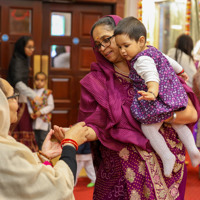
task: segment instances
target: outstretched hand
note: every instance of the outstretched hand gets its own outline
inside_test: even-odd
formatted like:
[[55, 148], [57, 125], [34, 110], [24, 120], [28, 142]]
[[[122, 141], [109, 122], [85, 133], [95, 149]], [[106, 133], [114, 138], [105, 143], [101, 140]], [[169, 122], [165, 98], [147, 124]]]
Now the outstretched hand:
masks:
[[55, 131], [51, 130], [50, 131], [47, 135], [43, 143], [42, 148], [42, 152], [47, 155], [50, 159], [54, 158], [60, 155], [62, 151], [61, 147], [59, 142], [54, 140], [54, 141], [51, 140], [54, 132]]
[[155, 98], [154, 94], [153, 94], [149, 92], [142, 91], [138, 91], [138, 92], [141, 96], [137, 99], [140, 100], [155, 100]]

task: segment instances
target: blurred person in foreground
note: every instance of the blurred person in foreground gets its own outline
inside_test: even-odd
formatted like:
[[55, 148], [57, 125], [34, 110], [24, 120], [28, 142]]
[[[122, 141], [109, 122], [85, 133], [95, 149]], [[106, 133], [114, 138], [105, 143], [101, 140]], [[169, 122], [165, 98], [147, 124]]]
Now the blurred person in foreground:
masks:
[[[53, 130], [50, 131], [47, 136], [42, 147], [42, 150], [37, 153], [32, 153], [30, 149], [21, 143], [17, 142], [14, 138], [8, 135], [10, 124], [17, 122], [18, 95], [7, 81], [0, 78], [0, 151], [0, 174], [1, 178], [0, 185], [0, 199], [18, 199], [22, 200], [33, 199], [44, 200], [48, 199], [53, 200], [57, 199], [64, 200], [74, 200], [73, 190], [74, 188], [74, 182], [76, 178], [76, 171], [77, 167], [76, 162], [76, 150], [78, 146], [86, 141], [86, 137], [88, 133], [88, 129], [84, 122], [80, 122], [72, 127], [67, 131], [55, 125]], [[57, 136], [59, 139], [59, 135], [64, 135], [64, 140], [62, 140], [61, 145], [57, 141], [52, 141], [51, 139], [53, 135]], [[51, 166], [51, 160], [61, 154], [60, 160], [56, 163], [54, 167]]]

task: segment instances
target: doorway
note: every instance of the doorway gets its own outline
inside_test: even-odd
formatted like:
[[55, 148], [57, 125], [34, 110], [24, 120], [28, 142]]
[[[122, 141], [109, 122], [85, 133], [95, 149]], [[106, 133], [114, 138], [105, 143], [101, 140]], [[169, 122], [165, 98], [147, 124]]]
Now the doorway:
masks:
[[80, 86], [79, 82], [90, 70], [90, 63], [96, 60], [90, 43], [90, 31], [92, 24], [102, 16], [109, 14], [114, 14], [116, 3], [88, 3], [83, 3], [83, 1], [77, 1], [77, 3], [55, 3], [43, 1], [4, 0], [0, 0], [0, 35], [1, 39], [0, 44], [0, 76], [6, 79], [8, 67], [15, 43], [20, 36], [25, 35], [29, 35], [34, 39], [36, 48], [34, 56], [31, 61], [30, 86], [32, 88], [32, 81], [34, 73], [41, 70], [48, 74], [48, 88], [52, 90], [53, 92], [55, 107], [52, 118], [52, 124], [58, 124], [59, 126], [66, 127], [77, 122], [77, 118], [80, 95]]

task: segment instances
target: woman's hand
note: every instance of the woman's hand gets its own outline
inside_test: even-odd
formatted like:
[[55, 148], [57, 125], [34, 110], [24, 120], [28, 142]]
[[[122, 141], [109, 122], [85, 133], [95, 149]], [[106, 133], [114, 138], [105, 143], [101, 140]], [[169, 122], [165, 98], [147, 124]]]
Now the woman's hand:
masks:
[[86, 138], [89, 133], [88, 131], [88, 127], [86, 125], [85, 127], [85, 122], [80, 122], [74, 125], [68, 130], [66, 132], [63, 128], [62, 130], [65, 134], [65, 138], [74, 140], [76, 141], [78, 145], [80, 145], [87, 141], [87, 138]]
[[54, 125], [54, 135], [56, 139], [60, 142], [65, 138], [65, 134], [62, 130], [62, 129], [67, 130], [70, 128], [65, 128], [67, 129], [63, 128], [62, 128], [56, 125]]
[[51, 130], [50, 131], [47, 135], [43, 143], [42, 148], [42, 152], [47, 155], [50, 159], [54, 158], [60, 155], [62, 151], [60, 144], [58, 141], [51, 141], [52, 136], [54, 132], [55, 131]]
[[[177, 119], [173, 120], [173, 123], [178, 124], [185, 124], [194, 123], [198, 120], [198, 116], [197, 112], [190, 99], [188, 97], [188, 104], [186, 108], [182, 111], [175, 111], [176, 113], [176, 118]], [[165, 122], [170, 122], [172, 118], [171, 116], [169, 119], [165, 120]]]
[[34, 121], [36, 118], [35, 114], [33, 113], [31, 113], [30, 116]]
[[98, 138], [96, 132], [94, 131], [95, 130], [90, 127], [88, 127], [88, 131], [89, 133], [86, 137], [88, 142], [89, 141], [93, 141], [98, 140]]
[[64, 128], [59, 127], [55, 125], [54, 126], [54, 134], [58, 141], [61, 141], [66, 138], [67, 139], [71, 139], [76, 141], [78, 145], [80, 145], [87, 141], [87, 137], [89, 133], [88, 131], [88, 127], [86, 125], [85, 127], [85, 122], [79, 122], [71, 127], [71, 128], [67, 130]]

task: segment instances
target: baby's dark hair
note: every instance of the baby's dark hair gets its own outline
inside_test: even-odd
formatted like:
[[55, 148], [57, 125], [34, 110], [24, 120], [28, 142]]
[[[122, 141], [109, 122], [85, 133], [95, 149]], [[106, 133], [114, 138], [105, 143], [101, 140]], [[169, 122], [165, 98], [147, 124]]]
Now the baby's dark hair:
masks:
[[46, 81], [47, 79], [47, 75], [43, 72], [37, 72], [35, 75], [34, 79], [37, 80], [38, 75], [44, 75]]
[[131, 40], [133, 39], [137, 42], [141, 36], [144, 36], [146, 42], [146, 29], [142, 22], [137, 19], [138, 18], [132, 17], [127, 17], [123, 19], [117, 24], [117, 25], [114, 31], [114, 36], [123, 34], [128, 35]]
[[95, 28], [96, 27], [100, 25], [106, 25], [111, 29], [109, 30], [114, 30], [114, 29], [116, 26], [115, 22], [112, 17], [108, 16], [101, 18], [96, 22], [93, 24], [91, 31], [91, 35], [93, 36], [93, 32]]

